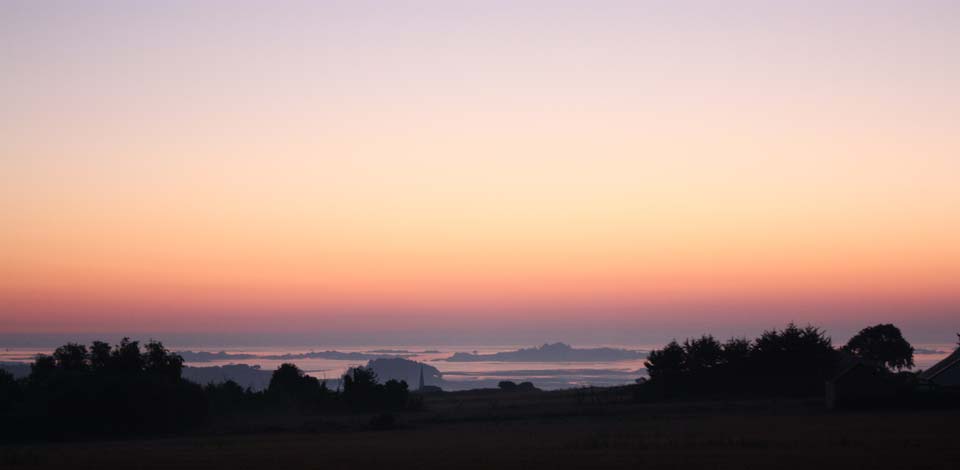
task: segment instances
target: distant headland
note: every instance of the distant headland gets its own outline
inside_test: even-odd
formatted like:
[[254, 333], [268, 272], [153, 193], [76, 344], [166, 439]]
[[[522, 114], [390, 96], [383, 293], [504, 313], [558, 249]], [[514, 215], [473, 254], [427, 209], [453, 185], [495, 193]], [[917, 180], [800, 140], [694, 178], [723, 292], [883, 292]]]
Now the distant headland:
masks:
[[454, 362], [577, 362], [612, 361], [643, 359], [647, 354], [642, 351], [612, 348], [608, 347], [579, 349], [561, 342], [547, 343], [537, 347], [487, 354], [467, 353], [459, 352], [444, 360]]

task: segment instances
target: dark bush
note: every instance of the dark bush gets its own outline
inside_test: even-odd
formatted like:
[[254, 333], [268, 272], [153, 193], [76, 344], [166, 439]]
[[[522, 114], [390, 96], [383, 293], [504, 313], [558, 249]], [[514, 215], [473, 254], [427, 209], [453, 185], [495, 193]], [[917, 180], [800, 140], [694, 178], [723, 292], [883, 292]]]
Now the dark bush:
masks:
[[22, 392], [19, 384], [10, 373], [4, 370], [0, 369], [0, 415], [10, 410], [17, 403], [22, 399]]
[[291, 363], [284, 363], [273, 372], [266, 394], [275, 402], [307, 408], [322, 406], [329, 397], [329, 391], [326, 386], [325, 382], [321, 382], [316, 378], [306, 375], [295, 365]]
[[522, 382], [518, 384], [514, 382], [510, 381], [501, 381], [497, 384], [500, 390], [506, 392], [524, 392], [537, 391], [540, 390], [536, 388], [532, 382]]
[[516, 391], [517, 387], [517, 383], [510, 381], [500, 381], [498, 384], [498, 388], [503, 391], [509, 392]]

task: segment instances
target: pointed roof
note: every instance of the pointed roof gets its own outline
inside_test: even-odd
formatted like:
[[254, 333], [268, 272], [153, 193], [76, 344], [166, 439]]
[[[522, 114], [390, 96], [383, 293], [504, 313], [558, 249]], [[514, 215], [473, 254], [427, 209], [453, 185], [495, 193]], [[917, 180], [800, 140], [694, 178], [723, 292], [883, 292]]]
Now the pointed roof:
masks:
[[424, 383], [424, 372], [423, 374], [424, 368], [422, 363], [420, 364], [419, 379], [418, 390], [423, 390], [425, 384]]
[[954, 352], [927, 370], [921, 373], [919, 377], [925, 380], [931, 380], [943, 372], [952, 368], [960, 364], [960, 346]]
[[862, 369], [869, 371], [874, 375], [882, 374], [887, 372], [886, 370], [868, 361], [857, 360], [851, 363], [844, 368], [829, 381], [832, 382], [837, 382], [841, 380], [846, 376], [857, 370]]

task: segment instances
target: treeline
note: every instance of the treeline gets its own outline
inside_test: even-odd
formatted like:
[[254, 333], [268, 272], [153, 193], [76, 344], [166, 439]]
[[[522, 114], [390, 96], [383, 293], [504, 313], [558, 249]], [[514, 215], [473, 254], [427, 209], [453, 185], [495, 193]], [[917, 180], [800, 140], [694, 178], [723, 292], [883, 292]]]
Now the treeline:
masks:
[[8, 372], [0, 371], [0, 439], [58, 439], [171, 433], [199, 426], [209, 417], [244, 412], [390, 411], [412, 406], [406, 382], [391, 380], [381, 385], [373, 371], [362, 367], [352, 369], [343, 378], [343, 391], [327, 389], [326, 383], [306, 375], [293, 364], [283, 364], [273, 373], [268, 389], [257, 392], [231, 381], [203, 386], [182, 378], [183, 358], [167, 349], [159, 341], [150, 341], [141, 348], [140, 343], [124, 338], [117, 346], [96, 340], [89, 346], [73, 343], [61, 346], [51, 355], [41, 355], [33, 362], [29, 376], [16, 380]]
[[680, 343], [674, 340], [661, 349], [651, 351], [645, 364], [650, 379], [641, 382], [637, 390], [637, 399], [644, 400], [675, 398], [777, 396], [792, 397], [823, 396], [825, 382], [839, 372], [842, 367], [856, 361], [871, 364], [880, 370], [891, 372], [913, 367], [913, 349], [894, 325], [878, 325], [863, 329], [842, 348], [836, 349], [823, 330], [814, 326], [800, 327], [792, 323], [784, 328], [765, 331], [757, 339], [732, 338], [722, 343], [709, 334]]

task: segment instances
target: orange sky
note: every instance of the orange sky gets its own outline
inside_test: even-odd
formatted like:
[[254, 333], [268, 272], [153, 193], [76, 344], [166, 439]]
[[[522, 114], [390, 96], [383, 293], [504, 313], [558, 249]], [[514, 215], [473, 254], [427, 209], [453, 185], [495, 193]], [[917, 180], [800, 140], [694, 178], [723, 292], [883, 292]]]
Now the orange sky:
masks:
[[0, 221], [0, 333], [59, 331], [245, 331], [266, 328], [356, 328], [373, 323], [386, 330], [439, 323], [451, 327], [561, 319], [607, 327], [723, 322], [732, 306], [743, 305], [740, 323], [773, 327], [796, 316], [797, 305], [816, 305], [811, 321], [868, 320], [871, 309], [887, 320], [955, 328], [960, 296], [960, 110], [957, 10], [948, 3], [893, 4], [861, 11], [851, 3], [823, 9], [742, 3], [743, 11], [696, 3], [671, 5], [610, 2], [595, 8], [564, 2], [554, 8], [517, 7], [510, 2], [465, 6], [427, 1], [408, 11], [373, 4], [290, 4], [268, 8], [261, 4], [149, 7], [117, 3], [98, 9], [13, 2], [0, 6], [0, 70]]

